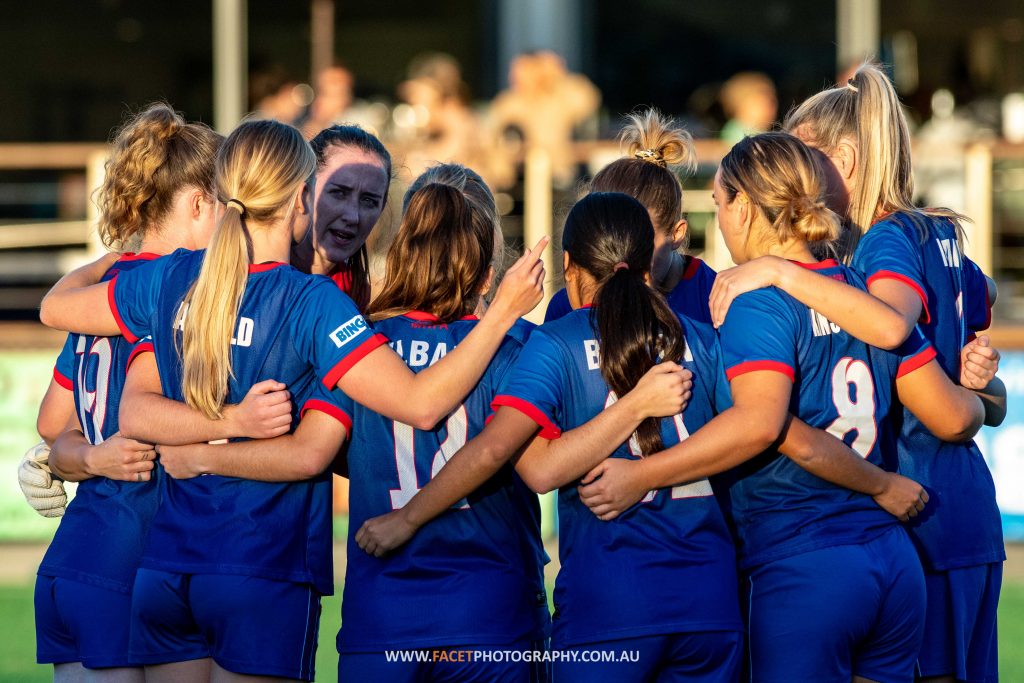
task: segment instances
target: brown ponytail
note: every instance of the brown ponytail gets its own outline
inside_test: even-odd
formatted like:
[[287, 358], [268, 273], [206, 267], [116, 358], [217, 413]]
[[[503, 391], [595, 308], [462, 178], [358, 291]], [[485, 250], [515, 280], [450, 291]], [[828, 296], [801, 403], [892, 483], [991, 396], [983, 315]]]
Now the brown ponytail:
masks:
[[[371, 320], [381, 320], [413, 310], [424, 310], [434, 314], [441, 322], [451, 322], [473, 312], [486, 281], [495, 252], [496, 214], [490, 192], [475, 173], [455, 164], [446, 164], [427, 171], [414, 183], [406, 197], [403, 219], [396, 239], [387, 256], [385, 277], [381, 293], [370, 304], [368, 315]], [[453, 181], [462, 180], [460, 189], [457, 182], [421, 182], [425, 176]]]
[[[654, 231], [647, 211], [639, 202], [625, 194], [597, 192], [587, 195], [574, 206], [568, 215], [563, 233], [563, 250], [569, 254], [571, 262], [595, 278], [599, 286], [591, 314], [599, 338], [601, 373], [609, 387], [620, 397], [629, 392], [649, 369], [662, 359], [680, 360], [686, 351], [680, 322], [660, 294], [645, 284], [644, 276], [649, 271], [653, 251]], [[647, 455], [663, 448], [659, 419], [648, 418], [638, 426], [636, 434], [642, 454]]]
[[152, 104], [126, 122], [115, 135], [110, 155], [105, 163], [105, 177], [95, 197], [99, 210], [98, 232], [104, 245], [118, 251], [128, 248], [129, 243], [140, 240], [147, 229], [160, 221], [170, 208], [178, 191], [186, 187], [195, 187], [212, 194], [214, 157], [224, 138], [202, 123], [188, 123], [166, 103], [158, 102]]

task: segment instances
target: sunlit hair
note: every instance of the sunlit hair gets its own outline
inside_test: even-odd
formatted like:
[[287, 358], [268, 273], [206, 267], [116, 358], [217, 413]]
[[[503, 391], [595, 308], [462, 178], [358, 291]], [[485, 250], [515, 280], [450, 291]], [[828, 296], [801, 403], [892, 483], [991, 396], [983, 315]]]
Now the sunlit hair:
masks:
[[918, 227], [922, 240], [927, 237], [928, 227], [924, 215], [944, 216], [950, 219], [961, 235], [960, 222], [965, 217], [948, 209], [920, 209], [913, 204], [914, 185], [911, 160], [911, 139], [906, 119], [892, 83], [877, 64], [864, 62], [848, 83], [820, 92], [793, 109], [786, 117], [783, 127], [826, 154], [833, 154], [844, 138], [856, 146], [858, 161], [853, 179], [849, 213], [849, 234], [840, 251], [846, 261], [850, 258], [860, 238], [882, 214], [906, 211]]
[[368, 315], [371, 320], [387, 319], [414, 309], [430, 312], [443, 322], [450, 322], [472, 313], [475, 309], [496, 255], [496, 244], [501, 238], [493, 195], [478, 174], [459, 164], [442, 164], [428, 169], [411, 185], [404, 198], [403, 218], [396, 238], [387, 255], [384, 281], [380, 294], [369, 304]]
[[[609, 387], [620, 397], [629, 392], [650, 368], [662, 359], [677, 361], [684, 357], [685, 343], [680, 322], [660, 294], [646, 284], [644, 277], [649, 270], [654, 248], [654, 230], [647, 210], [638, 201], [623, 193], [590, 193], [575, 204], [567, 217], [561, 243], [572, 264], [591, 275], [599, 286], [590, 315], [600, 340], [600, 365], [602, 375]], [[646, 455], [663, 449], [659, 419], [649, 418], [639, 425], [636, 434], [641, 452]]]
[[838, 238], [840, 227], [839, 217], [826, 206], [826, 182], [821, 168], [812, 151], [796, 137], [787, 133], [772, 132], [746, 137], [735, 145], [721, 162], [720, 181], [728, 202], [733, 202], [738, 194], [743, 193], [765, 220], [755, 222], [750, 231], [763, 230], [762, 239], [769, 243], [783, 243], [795, 239], [807, 242], [831, 242]]
[[696, 169], [696, 156], [691, 134], [654, 108], [628, 115], [628, 125], [620, 132], [620, 142], [628, 155], [611, 163], [596, 174], [589, 189], [594, 192], [622, 192], [636, 199], [650, 211], [656, 229], [668, 233], [681, 218], [683, 193], [678, 174], [690, 174]]
[[[357, 149], [377, 157], [381, 162], [389, 182], [392, 178], [392, 159], [390, 153], [377, 137], [357, 125], [334, 125], [320, 131], [309, 143], [316, 155], [317, 169], [323, 168], [326, 164], [330, 150], [336, 147]], [[352, 285], [350, 295], [360, 309], [365, 310], [370, 298], [369, 255], [365, 242], [351, 258], [348, 264], [352, 278]], [[387, 199], [386, 190], [382, 200], [386, 204]]]
[[182, 341], [183, 371], [183, 393], [187, 404], [213, 420], [221, 416], [231, 370], [231, 342], [252, 259], [249, 228], [266, 229], [269, 224], [279, 221], [290, 224], [296, 195], [311, 178], [315, 170], [316, 160], [312, 150], [297, 130], [273, 120], [244, 122], [229, 135], [216, 158], [216, 188], [220, 202], [229, 202], [206, 251], [199, 276], [186, 298], [188, 306]]
[[224, 138], [202, 123], [188, 123], [167, 103], [155, 102], [127, 120], [115, 135], [109, 156], [104, 166], [104, 181], [94, 196], [99, 210], [98, 233], [105, 247], [119, 251], [142, 239], [149, 228], [158, 225], [172, 207], [176, 194], [184, 188], [193, 187], [204, 191], [212, 201], [213, 193], [214, 158]]

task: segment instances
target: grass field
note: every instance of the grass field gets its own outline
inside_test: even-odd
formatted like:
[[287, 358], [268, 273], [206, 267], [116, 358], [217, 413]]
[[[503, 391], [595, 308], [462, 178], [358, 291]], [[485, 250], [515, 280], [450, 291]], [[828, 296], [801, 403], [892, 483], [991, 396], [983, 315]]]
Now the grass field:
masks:
[[[0, 585], [0, 683], [46, 683], [52, 680], [52, 667], [34, 664], [33, 590], [30, 583]], [[1008, 575], [1003, 586], [999, 612], [1000, 668], [1001, 680], [1009, 683], [1024, 682], [1024, 575], [1015, 572]], [[324, 599], [317, 662], [317, 681], [333, 682], [337, 680], [337, 654], [335, 648], [335, 636], [340, 624], [340, 594]]]

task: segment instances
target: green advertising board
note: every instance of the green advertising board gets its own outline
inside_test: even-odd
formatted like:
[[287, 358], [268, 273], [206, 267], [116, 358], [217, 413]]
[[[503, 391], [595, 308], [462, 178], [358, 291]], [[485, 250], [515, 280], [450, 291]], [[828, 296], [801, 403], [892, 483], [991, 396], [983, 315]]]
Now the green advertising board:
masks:
[[58, 350], [0, 350], [0, 541], [45, 541], [51, 538], [60, 518], [47, 519], [39, 516], [24, 500], [17, 481], [17, 466], [25, 451], [40, 440], [35, 428], [38, 407], [52, 376], [53, 366]]

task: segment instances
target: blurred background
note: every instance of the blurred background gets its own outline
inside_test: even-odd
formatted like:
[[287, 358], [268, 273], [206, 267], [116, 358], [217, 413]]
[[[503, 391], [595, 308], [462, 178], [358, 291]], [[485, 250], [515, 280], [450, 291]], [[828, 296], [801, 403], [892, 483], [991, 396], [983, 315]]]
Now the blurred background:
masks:
[[[89, 197], [101, 180], [108, 138], [127, 114], [158, 98], [226, 133], [248, 114], [295, 124], [309, 137], [331, 123], [356, 122], [384, 139], [396, 161], [395, 195], [432, 161], [456, 160], [477, 169], [495, 190], [506, 238], [512, 247], [554, 233], [585, 179], [620, 154], [615, 138], [625, 113], [652, 104], [686, 124], [697, 139], [699, 170], [683, 182], [692, 235], [690, 249], [719, 270], [732, 264], [715, 229], [709, 182], [720, 158], [743, 135], [772, 128], [794, 104], [824, 87], [843, 82], [861, 60], [872, 55], [887, 64], [914, 129], [916, 178], [920, 204], [951, 207], [972, 217], [966, 250], [1000, 285], [992, 337], [1005, 354], [1001, 371], [1010, 393], [1010, 415], [1001, 429], [985, 429], [978, 440], [995, 474], [1008, 542], [1024, 540], [1024, 8], [1018, 0], [722, 0], [712, 3], [639, 0], [447, 0], [431, 3], [402, 0], [360, 4], [337, 0], [178, 0], [174, 4], [118, 0], [38, 0], [32, 3], [5, 3], [0, 37], [0, 474], [0, 559], [0, 680], [48, 680], [49, 671], [34, 664], [30, 589], [34, 570], [57, 521], [38, 518], [22, 500], [13, 471], [24, 450], [38, 440], [33, 422], [63, 336], [43, 329], [36, 320], [39, 298], [64, 272], [98, 252]], [[1010, 645], [1024, 637], [1024, 553], [1011, 544], [1000, 623], [1004, 680], [1024, 680], [1024, 655]], [[325, 604], [319, 680], [333, 680], [337, 598]], [[392, 237], [398, 211], [386, 211], [370, 242], [378, 260]], [[337, 536], [345, 537], [344, 494], [339, 486]]]

